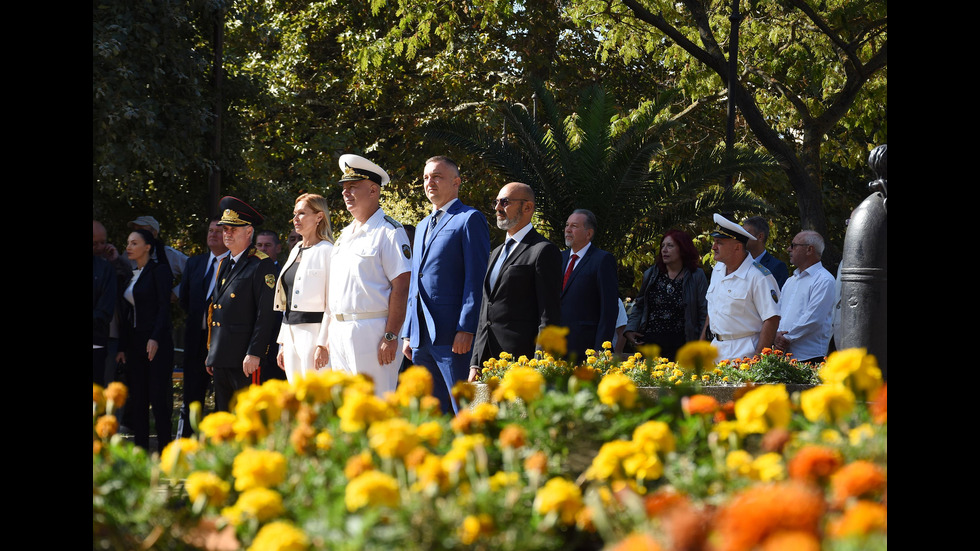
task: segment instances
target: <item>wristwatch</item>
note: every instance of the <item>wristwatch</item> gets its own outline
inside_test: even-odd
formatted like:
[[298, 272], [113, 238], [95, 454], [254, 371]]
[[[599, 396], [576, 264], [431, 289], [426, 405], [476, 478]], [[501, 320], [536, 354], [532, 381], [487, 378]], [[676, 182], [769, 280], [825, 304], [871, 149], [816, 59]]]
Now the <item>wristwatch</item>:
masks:
[[390, 332], [386, 332], [384, 335], [384, 339], [389, 342], [396, 340], [397, 336], [394, 333]]

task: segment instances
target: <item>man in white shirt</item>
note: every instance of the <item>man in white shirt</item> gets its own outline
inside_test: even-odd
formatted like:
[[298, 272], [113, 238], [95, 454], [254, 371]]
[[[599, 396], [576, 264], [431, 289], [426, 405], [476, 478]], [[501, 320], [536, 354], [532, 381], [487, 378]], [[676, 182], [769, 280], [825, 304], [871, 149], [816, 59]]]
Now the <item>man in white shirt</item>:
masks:
[[835, 277], [822, 266], [821, 259], [825, 240], [815, 231], [802, 231], [796, 235], [788, 249], [791, 264], [797, 267], [782, 289], [781, 298], [781, 317], [775, 340], [775, 347], [793, 354], [794, 358], [802, 362], [821, 362], [827, 353], [832, 332], [832, 317], [835, 300]]
[[333, 246], [329, 279], [329, 305], [331, 314], [328, 342], [329, 361], [332, 369], [353, 374], [366, 374], [373, 378], [376, 397], [396, 389], [400, 359], [400, 343], [397, 339], [405, 318], [411, 273], [412, 252], [407, 234], [401, 224], [385, 214], [380, 205], [381, 188], [391, 180], [386, 171], [368, 159], [352, 154], [341, 155], [339, 164], [344, 173], [338, 183], [343, 187], [342, 196], [346, 207], [355, 220], [343, 230]]

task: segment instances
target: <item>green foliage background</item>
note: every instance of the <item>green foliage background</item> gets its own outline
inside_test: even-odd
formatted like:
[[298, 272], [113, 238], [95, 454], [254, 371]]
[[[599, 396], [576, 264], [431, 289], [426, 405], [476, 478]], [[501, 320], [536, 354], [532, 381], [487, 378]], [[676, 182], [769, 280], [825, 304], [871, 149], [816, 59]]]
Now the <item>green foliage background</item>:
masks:
[[[370, 157], [392, 174], [383, 202], [387, 212], [404, 223], [414, 224], [427, 212], [419, 180], [426, 157], [446, 153], [457, 159], [463, 172], [462, 200], [491, 214], [488, 204], [506, 179], [502, 172], [476, 154], [424, 135], [426, 123], [469, 121], [490, 135], [513, 138], [514, 127], [505, 123], [500, 110], [520, 105], [533, 117], [541, 106], [533, 82], [544, 83], [560, 113], [574, 115], [582, 91], [599, 84], [616, 101], [610, 127], [635, 118], [666, 89], [679, 91], [662, 112], [674, 122], [663, 138], [662, 170], [677, 166], [724, 146], [727, 83], [714, 67], [726, 47], [730, 1], [546, 0], [531, 2], [512, 0], [374, 0], [370, 3], [300, 0], [162, 0], [154, 3], [95, 0], [93, 12], [93, 217], [106, 223], [110, 241], [119, 247], [127, 233], [125, 222], [145, 213], [160, 219], [163, 240], [191, 255], [203, 251], [212, 170], [220, 167], [220, 195], [236, 195], [255, 205], [266, 217], [266, 226], [287, 235], [294, 197], [305, 191], [322, 193], [330, 200], [335, 233], [349, 221], [335, 184], [338, 156], [349, 151]], [[830, 248], [838, 252], [843, 243], [844, 220], [868, 193], [866, 184], [874, 178], [865, 162], [872, 147], [887, 142], [887, 10], [885, 2], [866, 0], [742, 1], [739, 81], [783, 148], [773, 159], [785, 168], [787, 152], [813, 175], [820, 205], [805, 205], [791, 171], [737, 174], [736, 182], [763, 201], [773, 226], [769, 250], [787, 262], [785, 246], [802, 225], [824, 219]], [[771, 155], [771, 145], [742, 118], [748, 113], [740, 110], [735, 139], [742, 150]], [[654, 239], [620, 258], [625, 273], [648, 265], [658, 245]], [[684, 222], [661, 222], [707, 232], [711, 225], [693, 218]], [[222, 75], [218, 86], [213, 73], [219, 27]], [[621, 293], [630, 297], [639, 281], [622, 280]], [[643, 18], [643, 9], [663, 19], [660, 27]], [[699, 251], [707, 255], [711, 240], [698, 236]], [[212, 150], [220, 112], [220, 152]], [[610, 210], [629, 216], [630, 205], [613, 204]]]

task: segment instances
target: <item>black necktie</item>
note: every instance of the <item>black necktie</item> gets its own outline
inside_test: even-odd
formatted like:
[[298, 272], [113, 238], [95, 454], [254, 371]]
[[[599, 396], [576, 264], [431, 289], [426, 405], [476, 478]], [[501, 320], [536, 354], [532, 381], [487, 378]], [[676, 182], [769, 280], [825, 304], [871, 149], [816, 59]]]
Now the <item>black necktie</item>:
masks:
[[432, 238], [434, 234], [434, 230], [437, 224], [442, 211], [437, 210], [430, 218], [428, 229], [426, 235], [426, 243], [428, 243]]
[[229, 256], [227, 258], [228, 262], [223, 262], [221, 268], [219, 269], [218, 282], [215, 289], [224, 287], [225, 281], [233, 269], [235, 263], [234, 259]]
[[215, 263], [217, 262], [217, 258], [212, 258], [211, 262], [205, 275], [203, 281], [203, 290], [207, 293], [210, 288], [210, 285], [214, 278], [214, 273]]

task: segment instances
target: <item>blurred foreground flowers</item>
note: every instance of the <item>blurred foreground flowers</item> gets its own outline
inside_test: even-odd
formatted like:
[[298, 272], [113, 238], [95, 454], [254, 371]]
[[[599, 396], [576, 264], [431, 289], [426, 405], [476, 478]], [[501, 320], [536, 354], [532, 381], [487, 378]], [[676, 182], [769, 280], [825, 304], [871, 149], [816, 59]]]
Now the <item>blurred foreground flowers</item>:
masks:
[[[125, 399], [125, 387], [93, 388], [93, 549], [101, 549], [482, 549], [533, 550], [586, 549], [741, 550], [764, 549], [885, 549], [887, 545], [887, 424], [885, 388], [872, 358], [859, 349], [834, 353], [818, 373], [824, 384], [792, 393], [782, 384], [755, 384], [727, 404], [700, 393], [699, 380], [690, 380], [696, 363], [703, 375], [715, 370], [713, 352], [698, 344], [682, 362], [693, 367], [652, 365], [682, 372], [658, 398], [642, 390], [642, 381], [628, 375], [646, 360], [593, 353], [577, 366], [565, 366], [544, 352], [531, 359], [504, 355], [484, 372], [487, 402], [470, 403], [479, 393], [463, 386], [454, 390], [465, 407], [456, 417], [442, 415], [431, 400], [431, 380], [426, 369], [414, 366], [401, 374], [398, 390], [382, 399], [375, 397], [370, 379], [325, 371], [290, 385], [278, 380], [243, 390], [230, 412], [213, 413], [196, 423], [197, 437], [172, 441], [162, 454], [150, 456], [116, 434], [112, 413]], [[547, 346], [560, 351], [560, 341]]]

